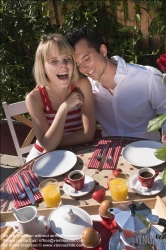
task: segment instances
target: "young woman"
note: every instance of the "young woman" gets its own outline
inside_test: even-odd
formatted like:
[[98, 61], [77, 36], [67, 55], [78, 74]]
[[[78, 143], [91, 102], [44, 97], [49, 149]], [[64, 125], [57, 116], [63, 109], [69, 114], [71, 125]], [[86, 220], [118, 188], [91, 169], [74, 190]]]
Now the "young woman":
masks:
[[37, 87], [26, 96], [26, 105], [32, 120], [37, 139], [33, 147], [26, 160], [27, 162], [45, 152], [53, 151], [59, 146], [64, 146], [82, 143], [92, 140], [94, 136], [96, 119], [95, 118], [95, 111], [91, 86], [89, 81], [86, 77], [79, 78], [79, 77], [74, 57], [74, 52], [72, 48], [67, 42], [65, 38], [59, 34], [50, 34], [40, 42], [36, 52], [34, 67], [33, 71], [37, 86]]

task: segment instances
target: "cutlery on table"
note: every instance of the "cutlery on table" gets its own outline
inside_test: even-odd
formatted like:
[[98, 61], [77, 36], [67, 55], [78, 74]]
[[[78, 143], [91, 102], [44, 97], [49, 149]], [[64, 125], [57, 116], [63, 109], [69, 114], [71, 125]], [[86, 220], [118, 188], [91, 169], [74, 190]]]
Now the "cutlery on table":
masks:
[[98, 160], [100, 160], [102, 157], [103, 152], [105, 148], [105, 144], [104, 146], [101, 150], [100, 153], [99, 153], [94, 157]]
[[102, 170], [103, 165], [106, 159], [107, 154], [110, 144], [110, 142], [107, 142], [104, 152], [99, 165], [98, 168], [98, 170]]
[[26, 175], [28, 179], [31, 183], [33, 187], [32, 189], [33, 193], [35, 193], [39, 192], [39, 187], [37, 187], [32, 178], [29, 172], [26, 172]]
[[23, 176], [22, 176], [20, 172], [18, 175], [18, 177], [20, 180], [22, 184], [23, 185], [26, 192], [32, 204], [35, 204], [35, 202], [33, 194], [30, 188], [26, 183]]
[[111, 153], [109, 157], [107, 158], [107, 162], [109, 162], [113, 161], [113, 157], [116, 146], [116, 143], [114, 143], [112, 147]]
[[25, 197], [25, 193], [24, 193], [21, 191], [19, 186], [17, 182], [14, 183], [14, 184], [18, 192], [19, 192], [18, 197], [20, 199], [26, 198]]

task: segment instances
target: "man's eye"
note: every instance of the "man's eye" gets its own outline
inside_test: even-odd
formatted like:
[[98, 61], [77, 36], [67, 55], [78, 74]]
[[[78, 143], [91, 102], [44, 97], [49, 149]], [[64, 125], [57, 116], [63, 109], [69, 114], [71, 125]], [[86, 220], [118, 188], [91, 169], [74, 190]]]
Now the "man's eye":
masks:
[[90, 59], [89, 58], [90, 57], [85, 58], [84, 62], [86, 62]]

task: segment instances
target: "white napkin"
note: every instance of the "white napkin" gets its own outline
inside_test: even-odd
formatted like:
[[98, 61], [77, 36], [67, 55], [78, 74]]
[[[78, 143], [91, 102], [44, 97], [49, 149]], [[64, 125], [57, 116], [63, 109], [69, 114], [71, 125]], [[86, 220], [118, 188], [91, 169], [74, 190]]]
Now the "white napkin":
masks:
[[141, 191], [143, 193], [145, 193], [149, 191], [150, 190], [146, 187], [142, 186], [140, 182], [138, 181], [135, 186], [135, 189]]

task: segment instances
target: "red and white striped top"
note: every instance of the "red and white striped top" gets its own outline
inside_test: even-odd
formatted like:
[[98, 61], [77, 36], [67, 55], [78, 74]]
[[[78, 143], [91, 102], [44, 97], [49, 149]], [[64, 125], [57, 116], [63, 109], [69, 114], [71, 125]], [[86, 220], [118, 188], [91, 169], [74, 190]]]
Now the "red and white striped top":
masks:
[[[64, 128], [63, 135], [67, 135], [73, 133], [73, 132], [81, 130], [82, 128], [81, 110], [80, 106], [75, 106], [73, 109], [68, 112], [65, 123]], [[44, 87], [38, 86], [39, 91], [44, 105], [44, 112], [45, 114], [49, 124], [51, 124], [52, 123], [57, 112], [53, 109], [46, 90], [45, 85]], [[35, 145], [34, 143], [35, 148], [41, 152], [43, 152], [44, 149], [41, 146], [37, 140], [36, 139]], [[71, 92], [77, 91], [77, 88], [73, 85], [71, 85]]]

